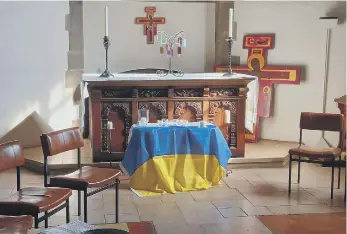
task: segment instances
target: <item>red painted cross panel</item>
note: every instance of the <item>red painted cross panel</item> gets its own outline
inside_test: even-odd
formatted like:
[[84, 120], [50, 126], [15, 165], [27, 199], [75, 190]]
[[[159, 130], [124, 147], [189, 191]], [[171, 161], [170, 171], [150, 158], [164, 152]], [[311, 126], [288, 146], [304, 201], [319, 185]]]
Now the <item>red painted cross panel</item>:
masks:
[[146, 17], [136, 17], [135, 22], [137, 24], [143, 24], [144, 35], [145, 35], [147, 40], [147, 44], [154, 44], [154, 40], [156, 35], [157, 35], [157, 25], [160, 24], [165, 24], [166, 20], [165, 17], [154, 17], [154, 13], [156, 12], [156, 7], [145, 7]]
[[[271, 116], [271, 111], [273, 84], [300, 84], [301, 67], [297, 66], [285, 66], [267, 65], [267, 55], [268, 49], [274, 49], [275, 35], [273, 34], [267, 34], [263, 35], [248, 35], [244, 36], [243, 44], [243, 48], [248, 50], [247, 65], [233, 66], [232, 68], [233, 72], [257, 76], [259, 79], [259, 89], [258, 104], [257, 108], [258, 112], [258, 117], [264, 117], [266, 118]], [[253, 142], [257, 141], [258, 136], [258, 122], [254, 126], [254, 134], [246, 134], [246, 140]], [[228, 72], [228, 65], [215, 65], [215, 71], [220, 72]]]

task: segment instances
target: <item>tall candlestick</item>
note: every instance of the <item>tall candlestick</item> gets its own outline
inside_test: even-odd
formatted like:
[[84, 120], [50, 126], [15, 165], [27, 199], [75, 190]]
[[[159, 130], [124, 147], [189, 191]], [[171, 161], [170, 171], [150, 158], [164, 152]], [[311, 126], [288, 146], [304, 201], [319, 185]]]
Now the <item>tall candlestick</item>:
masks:
[[234, 17], [233, 10], [234, 12], [233, 8], [230, 8], [229, 11], [229, 37], [233, 38], [233, 25]]
[[105, 36], [108, 36], [108, 7], [105, 7]]

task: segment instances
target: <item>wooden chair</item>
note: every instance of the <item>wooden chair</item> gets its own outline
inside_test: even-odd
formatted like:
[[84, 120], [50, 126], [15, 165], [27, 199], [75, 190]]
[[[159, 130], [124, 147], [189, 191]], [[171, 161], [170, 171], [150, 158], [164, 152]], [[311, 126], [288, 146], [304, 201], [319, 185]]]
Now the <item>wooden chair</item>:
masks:
[[[35, 228], [38, 228], [39, 223], [44, 220], [46, 229], [48, 226], [48, 218], [64, 208], [66, 208], [66, 222], [69, 223], [69, 198], [72, 194], [71, 189], [61, 188], [37, 188], [29, 187], [20, 189], [21, 180], [20, 173], [20, 168], [24, 163], [24, 156], [22, 148], [18, 141], [12, 141], [0, 145], [0, 171], [4, 171], [15, 167], [17, 171], [17, 192], [13, 194], [8, 198], [0, 201], [0, 215], [14, 216], [29, 215], [34, 217]], [[43, 212], [45, 213], [39, 219], [39, 214]]]
[[[289, 149], [289, 185], [288, 189], [289, 195], [291, 192], [291, 171], [292, 161], [298, 161], [298, 183], [300, 183], [300, 170], [301, 162], [314, 163], [322, 164], [324, 161], [329, 160], [332, 166], [331, 189], [331, 199], [333, 199], [334, 180], [335, 160], [338, 159], [341, 161], [341, 147], [343, 132], [343, 115], [339, 114], [313, 113], [309, 112], [302, 112], [300, 119], [300, 131], [299, 146], [295, 148]], [[339, 132], [339, 142], [337, 148], [316, 148], [304, 146], [302, 143], [302, 129], [309, 130], [313, 130], [328, 131]], [[340, 173], [341, 169], [339, 165], [338, 170], [338, 188], [340, 188]]]
[[[118, 193], [120, 181], [118, 178], [121, 174], [120, 170], [109, 168], [101, 168], [85, 166], [81, 168], [81, 157], [80, 148], [84, 146], [83, 138], [78, 127], [74, 127], [41, 135], [41, 141], [44, 158], [44, 181], [45, 187], [58, 187], [67, 188], [78, 191], [78, 216], [81, 216], [81, 191], [84, 191], [84, 221], [87, 222], [87, 198], [93, 195], [109, 188], [115, 186], [116, 214], [116, 221], [118, 224], [118, 213], [119, 193]], [[48, 183], [48, 175], [49, 173], [47, 159], [51, 156], [77, 149], [77, 164], [78, 170], [66, 175], [50, 177], [50, 181]], [[88, 188], [97, 188], [92, 191], [88, 193]]]
[[32, 226], [33, 222], [33, 220], [32, 216], [0, 216], [0, 233], [8, 233], [23, 234], [27, 234], [28, 230], [30, 230]]

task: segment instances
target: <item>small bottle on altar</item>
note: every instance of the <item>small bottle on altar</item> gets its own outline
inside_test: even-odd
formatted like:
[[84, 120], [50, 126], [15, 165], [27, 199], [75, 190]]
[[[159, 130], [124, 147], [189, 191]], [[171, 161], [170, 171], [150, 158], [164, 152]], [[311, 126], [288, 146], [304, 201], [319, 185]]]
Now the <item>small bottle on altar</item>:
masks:
[[160, 50], [160, 54], [163, 54], [164, 53], [164, 49], [161, 45]]

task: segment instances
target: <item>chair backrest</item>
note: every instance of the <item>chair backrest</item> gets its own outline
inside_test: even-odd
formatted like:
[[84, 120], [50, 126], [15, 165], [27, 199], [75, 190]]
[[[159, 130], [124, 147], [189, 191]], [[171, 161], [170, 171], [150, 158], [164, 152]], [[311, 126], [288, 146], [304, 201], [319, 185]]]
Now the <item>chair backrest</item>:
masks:
[[10, 169], [21, 166], [24, 164], [24, 156], [22, 147], [17, 140], [4, 143], [0, 144], [0, 171], [4, 171]]
[[341, 114], [319, 113], [306, 112], [302, 112], [301, 114], [300, 121], [300, 129], [312, 130], [329, 131], [338, 132], [342, 132], [343, 130], [343, 115]]
[[45, 156], [52, 156], [71, 150], [78, 149], [84, 146], [84, 142], [79, 127], [73, 127], [75, 128], [70, 128], [52, 132], [44, 134], [41, 135], [41, 143], [44, 155]]

